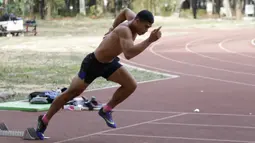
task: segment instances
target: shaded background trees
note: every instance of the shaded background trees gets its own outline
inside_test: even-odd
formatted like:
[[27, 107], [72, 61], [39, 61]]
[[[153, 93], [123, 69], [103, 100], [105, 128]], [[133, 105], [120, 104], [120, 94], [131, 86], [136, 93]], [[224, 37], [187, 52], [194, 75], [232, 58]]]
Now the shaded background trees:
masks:
[[170, 16], [174, 13], [184, 13], [187, 11], [191, 16], [195, 17], [202, 14], [206, 15], [207, 2], [213, 3], [213, 14], [217, 14], [219, 15], [223, 13], [224, 16], [229, 17], [236, 16], [237, 19], [240, 19], [244, 13], [246, 3], [251, 3], [255, 4], [253, 0], [0, 0], [0, 7], [3, 6], [8, 13], [13, 13], [19, 16], [26, 17], [31, 17], [35, 16], [42, 19], [48, 19], [62, 17], [71, 17], [79, 15], [85, 15], [94, 18], [109, 16], [116, 16], [120, 11], [122, 9], [126, 7], [130, 8], [136, 12], [142, 9], [147, 9], [153, 12], [154, 15], [166, 16]]

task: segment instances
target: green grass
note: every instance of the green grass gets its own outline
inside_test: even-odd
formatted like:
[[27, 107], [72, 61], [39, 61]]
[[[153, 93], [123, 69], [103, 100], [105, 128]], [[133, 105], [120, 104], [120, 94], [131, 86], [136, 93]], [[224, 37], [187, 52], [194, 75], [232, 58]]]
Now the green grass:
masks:
[[[74, 53], [67, 53], [47, 52], [23, 51], [19, 51], [9, 50], [8, 52], [4, 51], [0, 51], [0, 56], [2, 57], [0, 61], [0, 76], [1, 80], [0, 87], [0, 91], [8, 90], [12, 90], [16, 92], [18, 96], [16, 96], [14, 100], [18, 100], [26, 98], [28, 94], [35, 91], [48, 90], [65, 87], [69, 86], [71, 80], [79, 70], [81, 62], [86, 54]], [[149, 73], [151, 72], [142, 71], [132, 68], [127, 68], [129, 72], [133, 75], [138, 82], [150, 80], [166, 78], [167, 76], [159, 74]], [[114, 83], [107, 81], [103, 78], [100, 77], [93, 82], [88, 88], [88, 90], [118, 85]]]
[[104, 33], [108, 32], [108, 30], [111, 26], [113, 22], [113, 18], [107, 18], [93, 19], [85, 17], [81, 17], [83, 18], [74, 18], [59, 20], [53, 20], [47, 21], [43, 20], [38, 20], [38, 29], [40, 29], [40, 31], [38, 34], [38, 35], [45, 36], [50, 36], [48, 35], [55, 36], [60, 36], [64, 34], [68, 34], [72, 35], [81, 36], [85, 35], [88, 36], [103, 36]]

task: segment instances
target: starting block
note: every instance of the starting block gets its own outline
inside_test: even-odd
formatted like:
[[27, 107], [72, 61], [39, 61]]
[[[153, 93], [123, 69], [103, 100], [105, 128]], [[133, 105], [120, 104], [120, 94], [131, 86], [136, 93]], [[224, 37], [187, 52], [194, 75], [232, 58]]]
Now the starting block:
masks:
[[[9, 130], [6, 124], [4, 123], [0, 123], [0, 137], [20, 137], [25, 140], [40, 140], [36, 133], [36, 130], [33, 128], [28, 128], [24, 131], [17, 131]], [[44, 137], [46, 139], [50, 137]]]

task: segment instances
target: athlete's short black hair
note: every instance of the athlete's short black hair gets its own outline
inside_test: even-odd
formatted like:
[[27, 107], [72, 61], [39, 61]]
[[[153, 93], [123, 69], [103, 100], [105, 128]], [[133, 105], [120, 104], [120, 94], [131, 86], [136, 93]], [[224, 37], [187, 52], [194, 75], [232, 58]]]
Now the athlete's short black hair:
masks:
[[136, 19], [140, 19], [139, 20], [148, 22], [152, 24], [154, 23], [154, 17], [152, 13], [150, 11], [146, 10], [144, 10], [140, 11], [136, 16]]

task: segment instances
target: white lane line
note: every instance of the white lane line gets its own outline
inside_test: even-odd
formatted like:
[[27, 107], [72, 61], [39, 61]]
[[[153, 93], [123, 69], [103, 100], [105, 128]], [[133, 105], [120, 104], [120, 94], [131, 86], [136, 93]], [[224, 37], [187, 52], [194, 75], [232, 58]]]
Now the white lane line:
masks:
[[171, 74], [175, 74], [179, 75], [188, 76], [204, 79], [212, 80], [217, 81], [228, 83], [237, 84], [239, 85], [250, 86], [254, 87], [255, 85], [255, 84], [251, 84], [242, 82], [227, 80], [221, 79], [205, 76], [198, 75], [185, 73], [176, 71], [169, 70], [161, 68], [158, 68], [154, 66], [150, 66], [143, 64], [141, 64], [136, 62], [125, 60], [123, 57], [122, 59], [129, 63], [134, 65], [143, 67], [156, 70], [169, 73]]
[[209, 113], [193, 112], [183, 112], [167, 111], [163, 111], [147, 110], [143, 110], [127, 109], [117, 109], [114, 111], [123, 112], [131, 112], [140, 113], [138, 112], [143, 113], [152, 113], [167, 114], [177, 114], [186, 113], [186, 115], [204, 115], [208, 116], [206, 115], [215, 116], [226, 116], [241, 117], [255, 117], [255, 115], [247, 113], [247, 115], [245, 114], [234, 114], [218, 113]]
[[252, 143], [252, 141], [248, 141], [236, 140], [231, 140], [217, 139], [201, 138], [194, 138], [184, 137], [168, 136], [160, 136], [146, 135], [130, 134], [119, 134], [109, 133], [105, 133], [100, 135], [111, 136], [115, 136], [130, 137], [146, 138], [166, 139], [170, 139], [185, 140], [201, 141], [208, 141], [221, 142], [240, 143]]
[[225, 125], [219, 125], [203, 124], [194, 124], [178, 123], [173, 123], [157, 122], [152, 122], [148, 124], [164, 125], [171, 125], [184, 126], [188, 126], [203, 127], [207, 127], [222, 128], [230, 128], [245, 129], [255, 129], [255, 127], [249, 126], [241, 126]]
[[222, 41], [218, 44], [221, 49], [229, 53], [235, 54], [241, 56], [251, 58], [255, 58], [255, 57], [248, 55], [240, 53], [237, 52], [232, 50], [227, 49], [222, 45], [225, 43], [234, 39], [226, 39]]
[[159, 118], [152, 120], [138, 123], [134, 124], [121, 127], [115, 129], [111, 129], [97, 132], [96, 133], [88, 134], [83, 136], [73, 137], [75, 138], [70, 138], [65, 140], [54, 142], [55, 143], [61, 143], [65, 142], [72, 141], [79, 139], [90, 137], [96, 135], [98, 135], [112, 131], [115, 131], [124, 129], [138, 126], [150, 123], [150, 122], [154, 122], [162, 120], [169, 119], [182, 116], [186, 114], [187, 113], [180, 113], [182, 114], [173, 115], [161, 118]]
[[198, 41], [200, 41], [204, 40], [204, 38], [202, 39], [197, 40], [187, 43], [185, 47], [186, 51], [193, 53], [193, 54], [197, 54], [199, 56], [213, 60], [221, 62], [229, 63], [239, 65], [253, 67], [255, 67], [255, 65], [248, 64], [236, 62], [225, 60], [224, 60], [217, 58], [209, 56], [196, 52], [192, 50], [190, 49], [192, 48], [189, 48], [190, 45]]
[[200, 67], [209, 69], [218, 71], [229, 72], [227, 73], [241, 74], [255, 76], [255, 74], [251, 73], [243, 72], [239, 72], [231, 70], [224, 69], [212, 67], [210, 66], [198, 65], [200, 64], [194, 64], [190, 63], [177, 60], [175, 60], [171, 58], [164, 56], [163, 55], [158, 53], [153, 50], [157, 44], [154, 45], [150, 47], [150, 52], [153, 53], [153, 54], [158, 56], [169, 61], [172, 61], [178, 63], [187, 65], [192, 66]]

